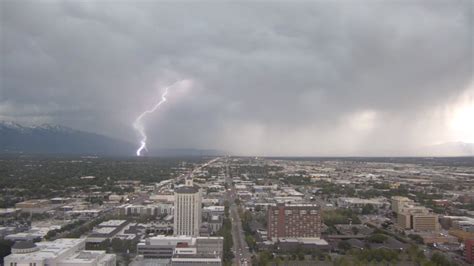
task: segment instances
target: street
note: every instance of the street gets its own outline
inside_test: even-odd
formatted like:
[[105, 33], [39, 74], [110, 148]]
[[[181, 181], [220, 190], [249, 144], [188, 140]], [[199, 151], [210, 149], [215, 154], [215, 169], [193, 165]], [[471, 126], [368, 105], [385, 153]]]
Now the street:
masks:
[[189, 177], [192, 177], [195, 172], [202, 170], [202, 168], [206, 167], [219, 160], [222, 157], [217, 157], [203, 164], [196, 167], [188, 173], [181, 174], [180, 176], [176, 177], [176, 180], [178, 183], [184, 180]]
[[233, 265], [250, 265], [252, 253], [249, 251], [248, 246], [245, 240], [245, 236], [243, 231], [241, 222], [240, 217], [238, 213], [238, 206], [234, 203], [237, 196], [230, 174], [228, 164], [226, 170], [226, 183], [228, 188], [226, 198], [230, 204], [230, 213], [232, 224], [233, 247], [233, 251], [235, 256]]

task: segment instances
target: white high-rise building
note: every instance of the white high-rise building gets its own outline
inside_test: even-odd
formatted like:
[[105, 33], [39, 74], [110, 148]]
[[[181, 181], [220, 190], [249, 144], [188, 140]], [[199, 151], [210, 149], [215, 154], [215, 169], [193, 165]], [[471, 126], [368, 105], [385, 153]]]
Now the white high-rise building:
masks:
[[199, 236], [199, 231], [201, 224], [201, 219], [202, 205], [201, 207], [202, 198], [201, 193], [199, 187], [193, 184], [193, 180], [190, 178], [185, 180], [185, 185], [175, 189], [174, 216], [174, 235]]

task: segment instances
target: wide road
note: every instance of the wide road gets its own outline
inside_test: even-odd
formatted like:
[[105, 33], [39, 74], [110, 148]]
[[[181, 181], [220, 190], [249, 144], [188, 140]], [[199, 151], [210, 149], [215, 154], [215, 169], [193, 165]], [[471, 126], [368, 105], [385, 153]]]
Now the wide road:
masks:
[[243, 231], [241, 222], [240, 217], [238, 213], [238, 207], [235, 203], [235, 200], [237, 197], [234, 185], [233, 185], [231, 176], [230, 175], [229, 167], [227, 164], [226, 169], [226, 181], [228, 189], [226, 194], [226, 198], [230, 204], [230, 213], [232, 224], [233, 247], [234, 255], [235, 255], [233, 265], [244, 265], [242, 266], [250, 265], [251, 259], [252, 254], [248, 251], [248, 246], [245, 240], [245, 236]]
[[178, 182], [182, 181], [187, 178], [193, 176], [195, 172], [203, 170], [201, 169], [205, 167], [206, 167], [219, 160], [220, 159], [222, 158], [218, 157], [217, 157], [203, 164], [198, 166], [193, 169], [188, 173], [186, 173], [182, 174], [177, 177], [176, 178], [176, 182]]

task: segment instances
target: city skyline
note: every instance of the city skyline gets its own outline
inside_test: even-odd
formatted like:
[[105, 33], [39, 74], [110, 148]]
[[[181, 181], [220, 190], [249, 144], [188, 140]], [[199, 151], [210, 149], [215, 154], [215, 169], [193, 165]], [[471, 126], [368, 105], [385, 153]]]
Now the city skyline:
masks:
[[285, 262], [337, 265], [393, 264], [412, 265], [415, 260], [420, 264], [447, 265], [470, 265], [473, 259], [474, 221], [473, 165], [471, 157], [433, 158], [293, 158], [223, 157], [123, 158], [67, 157], [4, 156], [0, 162], [5, 174], [0, 173], [3, 194], [0, 211], [0, 256], [5, 264], [70, 265], [80, 260], [84, 265], [97, 266], [129, 265], [140, 266], [155, 264], [192, 266], [201, 265], [270, 265]]

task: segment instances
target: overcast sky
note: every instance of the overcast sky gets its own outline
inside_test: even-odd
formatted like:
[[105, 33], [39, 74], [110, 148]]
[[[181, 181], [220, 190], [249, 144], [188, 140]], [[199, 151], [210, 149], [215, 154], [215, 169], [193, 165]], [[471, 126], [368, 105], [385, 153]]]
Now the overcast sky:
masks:
[[278, 155], [367, 155], [449, 141], [474, 142], [474, 95], [473, 68], [474, 2], [470, 0], [382, 1], [260, 1], [256, 2], [218, 1], [166, 2], [144, 1], [22, 1], [1, 0], [0, 4], [1, 52], [0, 119], [30, 124], [53, 123], [116, 137], [138, 144], [138, 137], [132, 126], [134, 118], [159, 101], [163, 86], [182, 79], [192, 79], [192, 86], [171, 88], [167, 102], [157, 112], [144, 119], [150, 146], [164, 148], [204, 148], [224, 150], [239, 154]]

